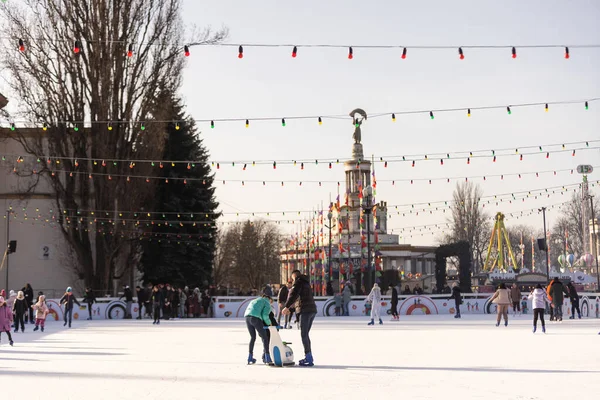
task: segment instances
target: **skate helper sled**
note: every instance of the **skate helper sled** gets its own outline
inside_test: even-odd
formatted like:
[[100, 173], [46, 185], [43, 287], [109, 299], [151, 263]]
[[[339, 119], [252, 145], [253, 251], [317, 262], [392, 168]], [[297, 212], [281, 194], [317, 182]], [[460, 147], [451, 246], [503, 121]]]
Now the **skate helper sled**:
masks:
[[264, 329], [268, 329], [270, 333], [270, 338], [269, 349], [272, 359], [272, 363], [269, 363], [270, 366], [282, 367], [295, 366], [293, 351], [288, 345], [292, 344], [289, 342], [283, 342], [278, 331], [282, 327], [278, 326], [265, 326]]

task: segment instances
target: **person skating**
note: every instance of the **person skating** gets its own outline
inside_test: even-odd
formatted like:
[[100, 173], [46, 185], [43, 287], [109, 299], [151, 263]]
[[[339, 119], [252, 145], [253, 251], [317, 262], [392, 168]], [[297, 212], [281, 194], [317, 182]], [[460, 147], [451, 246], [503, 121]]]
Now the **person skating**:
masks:
[[562, 322], [563, 316], [562, 308], [564, 300], [564, 294], [569, 295], [569, 294], [564, 286], [556, 276], [552, 281], [552, 285], [550, 290], [552, 302], [553, 307], [554, 311], [555, 320]]
[[390, 284], [391, 296], [391, 312], [393, 320], [399, 320], [399, 317], [397, 309], [398, 305], [398, 292], [395, 286], [391, 285]]
[[351, 300], [351, 289], [349, 284], [346, 284], [342, 292], [343, 308], [342, 316], [349, 316], [349, 307]]
[[544, 317], [544, 313], [546, 304], [551, 302], [546, 293], [539, 283], [534, 290], [529, 294], [528, 298], [532, 300], [533, 314], [534, 314], [533, 321], [533, 333], [535, 333], [537, 329], [537, 324], [538, 318], [540, 319], [543, 333], [546, 333]]
[[151, 297], [151, 302], [153, 309], [153, 315], [154, 319], [153, 324], [160, 324], [160, 316], [161, 310], [163, 306], [164, 298], [162, 291], [160, 291], [158, 286], [154, 286]]
[[[277, 296], [278, 312], [277, 321], [277, 325], [280, 325], [282, 315], [282, 311], [284, 307], [288, 297], [289, 291], [287, 284], [282, 284]], [[287, 314], [284, 318], [284, 329], [287, 329], [289, 320], [291, 318]]]
[[64, 318], [64, 326], [68, 324], [69, 328], [71, 328], [73, 309], [73, 305], [74, 303], [81, 307], [81, 305], [75, 297], [72, 292], [72, 287], [67, 287], [66, 292], [60, 300], [59, 305], [65, 305]]
[[178, 288], [179, 302], [179, 308], [180, 308], [179, 312], [180, 318], [184, 318], [187, 317], [186, 312], [186, 306], [187, 296], [185, 292], [182, 288]]
[[550, 321], [554, 321], [555, 319], [554, 312], [554, 308], [552, 303], [552, 299], [551, 288], [554, 281], [550, 281], [546, 289], [546, 294], [550, 301], [549, 310], [549, 319]]
[[[89, 316], [86, 320], [92, 320], [92, 307], [95, 302], [96, 302], [96, 298], [91, 288], [87, 287], [85, 291], [84, 298], [83, 296], [83, 301], [87, 306]], [[36, 318], [36, 325], [37, 323], [37, 316]]]
[[510, 290], [511, 290], [511, 295], [513, 312], [513, 316], [516, 317], [518, 312], [519, 316], [521, 313], [520, 302], [521, 292], [519, 288], [516, 283], [513, 283]]
[[512, 303], [511, 290], [507, 288], [505, 284], [501, 283], [498, 289], [495, 293], [490, 299], [490, 303], [491, 302], [497, 305], [497, 319], [496, 326], [498, 327], [503, 316], [504, 317], [505, 325], [506, 327], [508, 324], [508, 308]]
[[291, 313], [290, 309], [298, 300], [298, 306], [300, 310], [300, 324], [301, 336], [304, 348], [305, 358], [299, 361], [299, 366], [313, 366], [314, 364], [309, 333], [317, 312], [317, 308], [313, 297], [309, 279], [307, 276], [301, 274], [300, 270], [295, 270], [292, 274], [294, 281], [288, 299], [282, 312], [285, 315]]
[[455, 318], [461, 318], [460, 307], [462, 303], [462, 299], [461, 292], [460, 288], [456, 282], [453, 285], [451, 293], [452, 293], [450, 297], [446, 300], [449, 300], [454, 299], [455, 303], [456, 313], [454, 317]]
[[19, 329], [19, 325], [21, 328], [21, 332], [24, 332], [24, 318], [28, 318], [27, 317], [29, 306], [25, 297], [23, 291], [19, 291], [16, 298], [13, 303], [12, 307], [12, 311], [14, 315], [14, 332], [17, 333]]
[[13, 346], [13, 342], [11, 332], [11, 325], [13, 320], [13, 316], [12, 311], [8, 306], [3, 296], [0, 296], [0, 342], [1, 338], [2, 331], [6, 333], [8, 337], [10, 346]]
[[250, 335], [249, 351], [248, 360], [247, 359], [248, 364], [254, 364], [257, 360], [253, 358], [253, 353], [257, 332], [263, 343], [263, 353], [262, 358], [263, 362], [267, 364], [272, 362], [269, 351], [269, 341], [270, 335], [268, 330], [263, 327], [271, 325], [270, 312], [271, 314], [271, 298], [268, 296], [263, 294], [262, 296], [251, 301], [244, 314], [247, 328]]
[[45, 301], [45, 295], [40, 295], [37, 303], [30, 307], [35, 311], [36, 318], [34, 332], [41, 328], [41, 332], [44, 332], [45, 324], [45, 320], [49, 312], [49, 309]]
[[380, 325], [383, 324], [380, 314], [381, 300], [381, 290], [378, 284], [375, 282], [366, 300], [371, 303], [371, 320], [367, 325], [374, 325], [375, 319], [378, 319]]
[[[27, 283], [23, 291], [26, 300], [28, 305], [30, 305], [34, 303], [34, 292], [30, 283]], [[33, 310], [29, 308], [28, 309], [29, 319], [29, 323], [33, 324], [34, 322], [34, 317]], [[25, 318], [25, 322], [27, 323], [27, 318]]]
[[335, 293], [334, 297], [335, 315], [337, 316], [341, 316], [342, 314], [342, 294], [338, 292], [339, 293]]
[[132, 291], [128, 285], [123, 285], [123, 291], [124, 289], [123, 295], [119, 297], [119, 301], [120, 300], [125, 297], [126, 309], [125, 315], [124, 319], [132, 319], [132, 313], [133, 295]]
[[570, 319], [574, 319], [575, 317], [575, 311], [577, 311], [578, 318], [581, 319], [581, 313], [579, 303], [579, 296], [575, 287], [571, 281], [567, 286], [569, 297], [571, 304], [571, 315]]

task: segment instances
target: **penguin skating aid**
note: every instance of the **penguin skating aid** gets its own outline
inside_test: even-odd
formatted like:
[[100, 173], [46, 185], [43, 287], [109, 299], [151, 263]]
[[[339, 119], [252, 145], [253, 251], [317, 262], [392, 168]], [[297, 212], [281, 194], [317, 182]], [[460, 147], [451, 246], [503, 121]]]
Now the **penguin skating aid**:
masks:
[[269, 363], [270, 366], [283, 367], [293, 366], [295, 365], [293, 352], [288, 342], [283, 342], [277, 329], [282, 327], [274, 326], [269, 326], [264, 329], [268, 329], [270, 333], [270, 338], [269, 349], [273, 363]]

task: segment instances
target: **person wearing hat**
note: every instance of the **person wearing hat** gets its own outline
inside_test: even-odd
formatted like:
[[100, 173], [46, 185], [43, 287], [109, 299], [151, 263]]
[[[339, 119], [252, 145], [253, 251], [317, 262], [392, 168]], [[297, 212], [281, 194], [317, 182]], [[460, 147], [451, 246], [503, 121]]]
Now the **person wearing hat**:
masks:
[[42, 293], [38, 298], [38, 302], [31, 307], [36, 313], [36, 319], [34, 331], [37, 331], [41, 326], [41, 332], [44, 332], [45, 324], [45, 320], [49, 312], [49, 309], [45, 301], [45, 297]]
[[449, 300], [454, 299], [455, 303], [456, 311], [455, 317], [453, 318], [461, 318], [460, 307], [462, 303], [462, 299], [461, 292], [459, 285], [455, 282], [453, 284], [451, 293], [452, 293], [451, 297], [446, 300]]
[[552, 303], [554, 310], [554, 316], [556, 321], [562, 322], [563, 316], [562, 308], [564, 301], [564, 295], [569, 295], [568, 291], [559, 279], [556, 276], [552, 281], [552, 285], [550, 289], [550, 295]]
[[263, 355], [262, 357], [263, 363], [268, 364], [272, 362], [269, 351], [270, 333], [264, 326], [271, 326], [271, 320], [270, 316], [271, 310], [271, 299], [268, 295], [264, 294], [262, 296], [257, 298], [250, 302], [244, 314], [248, 331], [250, 335], [249, 351], [248, 360], [247, 359], [248, 364], [252, 364], [256, 363], [256, 359], [253, 358], [253, 352], [256, 339], [257, 332], [263, 343]]
[[[32, 287], [30, 283], [26, 283], [24, 290], [23, 288], [24, 295], [28, 305], [30, 305], [34, 303], [34, 292]], [[29, 318], [29, 323], [33, 324], [34, 323], [34, 319], [33, 310], [29, 308], [28, 310]], [[27, 317], [25, 320], [26, 324], [27, 322]]]
[[393, 320], [399, 320], [399, 317], [397, 309], [398, 307], [398, 291], [394, 285], [390, 285], [391, 295], [391, 312]]
[[72, 292], [72, 288], [68, 286], [66, 292], [60, 300], [59, 305], [65, 305], [64, 318], [64, 326], [68, 325], [70, 329], [71, 327], [73, 307], [73, 303], [77, 304], [78, 306], [82, 306], [79, 302], [75, 297]]
[[26, 300], [23, 291], [19, 291], [13, 304], [12, 309], [14, 316], [14, 332], [17, 333], [19, 329], [19, 324], [21, 327], [21, 332], [24, 332], [24, 317], [28, 314], [29, 305]]
[[1, 339], [1, 333], [4, 332], [8, 335], [9, 343], [12, 347], [13, 343], [11, 332], [11, 325], [13, 320], [13, 316], [12, 311], [8, 306], [5, 300], [4, 296], [0, 296], [0, 341]]

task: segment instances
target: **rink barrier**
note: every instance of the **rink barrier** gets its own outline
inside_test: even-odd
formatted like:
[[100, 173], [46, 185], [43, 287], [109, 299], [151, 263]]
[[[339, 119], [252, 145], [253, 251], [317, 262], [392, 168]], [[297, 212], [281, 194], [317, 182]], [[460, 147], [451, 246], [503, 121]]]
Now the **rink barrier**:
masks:
[[[452, 315], [456, 312], [454, 299], [448, 300], [449, 295], [399, 295], [398, 308], [398, 315]], [[214, 314], [216, 318], [242, 318], [248, 305], [255, 297], [232, 297], [216, 297], [214, 303]], [[496, 314], [496, 305], [489, 301], [493, 294], [485, 294], [463, 294], [463, 304], [459, 307], [462, 315], [475, 314]], [[580, 309], [583, 317], [600, 318], [600, 293], [580, 293]], [[366, 296], [352, 296], [348, 309], [350, 316], [364, 316], [369, 314], [371, 308], [367, 306]], [[318, 317], [326, 317], [335, 316], [335, 300], [331, 297], [315, 297]], [[383, 296], [380, 304], [383, 314], [391, 315], [391, 296]], [[563, 317], [568, 318], [571, 314], [571, 305], [569, 300], [565, 299], [563, 305]], [[526, 313], [531, 313], [531, 301], [527, 299], [528, 293], [522, 293], [520, 304], [522, 308], [523, 300], [527, 306]], [[275, 303], [272, 310], [277, 314]]]
[[[448, 300], [449, 295], [399, 295], [398, 308], [398, 315], [451, 315], [456, 313], [454, 299]], [[247, 305], [257, 297], [218, 296], [213, 298], [214, 316], [218, 318], [243, 318]], [[118, 298], [100, 298], [92, 306], [92, 318], [101, 320], [108, 319], [123, 319], [125, 315], [126, 303]], [[485, 294], [464, 294], [461, 309], [461, 314], [496, 314], [496, 305], [489, 301], [492, 294]], [[600, 293], [580, 293], [580, 309], [583, 318], [600, 318]], [[318, 317], [326, 317], [335, 316], [335, 302], [333, 297], [315, 297]], [[370, 309], [367, 305], [366, 296], [352, 296], [348, 309], [350, 316], [364, 316], [368, 314]], [[46, 301], [50, 311], [47, 320], [59, 321], [63, 319], [64, 308], [59, 305], [59, 299], [51, 299]], [[81, 306], [74, 305], [73, 320], [86, 320], [88, 316], [88, 306], [82, 302]], [[380, 304], [383, 315], [391, 315], [390, 304], [391, 296], [383, 296]], [[569, 300], [565, 298], [563, 305], [563, 317], [568, 318], [571, 314], [571, 305]], [[527, 307], [526, 313], [531, 313], [531, 301], [526, 298], [529, 293], [522, 293], [521, 302], [526, 301]], [[134, 318], [139, 314], [138, 305], [135, 301], [132, 305], [132, 311]], [[275, 302], [272, 307], [275, 315], [278, 311]]]

